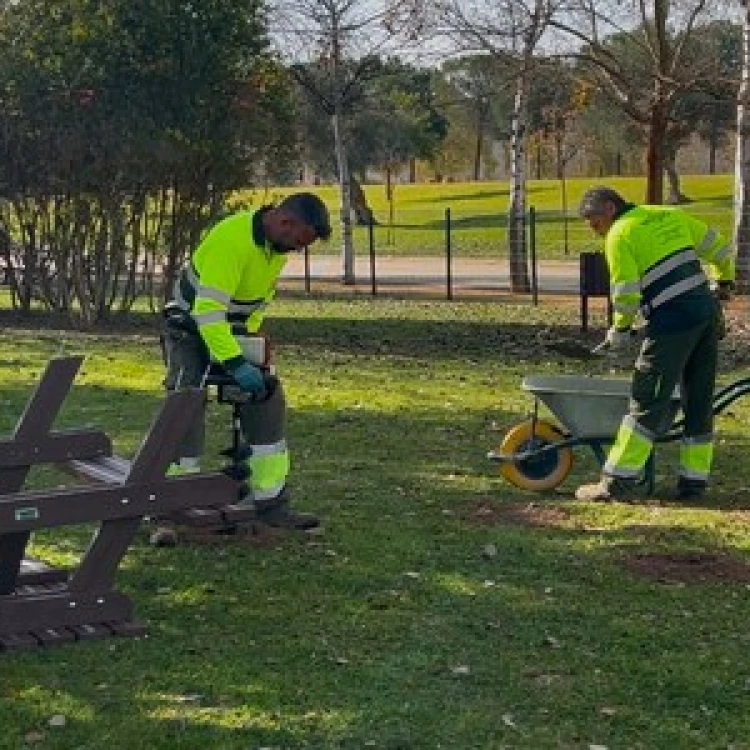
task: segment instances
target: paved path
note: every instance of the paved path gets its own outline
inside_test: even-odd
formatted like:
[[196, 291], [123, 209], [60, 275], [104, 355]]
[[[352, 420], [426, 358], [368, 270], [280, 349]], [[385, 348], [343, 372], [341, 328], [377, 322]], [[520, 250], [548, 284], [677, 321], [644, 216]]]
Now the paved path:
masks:
[[[446, 284], [446, 259], [436, 257], [384, 257], [377, 257], [375, 265], [376, 284], [413, 286]], [[509, 290], [509, 271], [507, 258], [490, 259], [484, 258], [459, 258], [452, 261], [452, 278], [454, 286], [468, 289]], [[538, 290], [544, 292], [577, 293], [579, 286], [579, 263], [577, 255], [571, 261], [545, 261], [538, 264]], [[314, 281], [338, 281], [341, 277], [341, 261], [338, 255], [310, 255], [310, 278]], [[292, 255], [282, 275], [282, 279], [299, 281], [305, 278], [304, 256]], [[369, 284], [371, 279], [370, 257], [356, 257], [355, 274], [357, 284]]]

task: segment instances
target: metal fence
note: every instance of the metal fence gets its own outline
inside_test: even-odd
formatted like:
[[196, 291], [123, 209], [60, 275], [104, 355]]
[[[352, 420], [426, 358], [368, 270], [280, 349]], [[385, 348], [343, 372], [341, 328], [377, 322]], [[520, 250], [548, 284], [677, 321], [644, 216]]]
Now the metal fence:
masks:
[[[354, 227], [355, 290], [368, 292], [373, 295], [390, 291], [425, 292], [450, 298], [492, 293], [507, 294], [511, 288], [508, 252], [507, 215], [499, 213], [455, 213], [449, 207], [431, 210], [402, 210], [387, 223]], [[528, 294], [535, 300], [539, 294], [578, 294], [580, 289], [580, 254], [601, 250], [602, 242], [576, 214], [547, 210], [539, 211], [532, 207], [526, 217], [526, 241], [530, 287]], [[347, 289], [341, 285], [343, 265], [339, 248], [341, 241], [340, 229], [335, 221], [334, 235], [326, 245], [318, 245], [304, 255], [291, 257], [282, 278], [282, 286], [309, 292], [334, 288]], [[690, 212], [731, 237], [733, 216], [731, 211], [690, 208]]]

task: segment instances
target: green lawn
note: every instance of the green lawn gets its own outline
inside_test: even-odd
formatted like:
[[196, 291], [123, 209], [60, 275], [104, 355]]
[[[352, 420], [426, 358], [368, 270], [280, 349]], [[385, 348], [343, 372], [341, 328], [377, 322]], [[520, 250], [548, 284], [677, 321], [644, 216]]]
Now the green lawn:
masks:
[[[623, 568], [626, 557], [645, 552], [710, 552], [750, 562], [749, 451], [750, 400], [738, 402], [718, 420], [719, 439], [713, 495], [699, 505], [596, 505], [573, 501], [575, 484], [594, 476], [597, 466], [584, 449], [577, 450], [573, 473], [558, 490], [539, 497], [515, 489], [500, 479], [484, 456], [532, 406], [517, 384], [526, 372], [571, 372], [608, 375], [608, 365], [530, 349], [531, 340], [578, 337], [574, 308], [467, 302], [456, 304], [385, 299], [340, 301], [283, 298], [276, 304], [268, 324], [290, 400], [289, 436], [293, 454], [292, 488], [299, 507], [314, 510], [326, 520], [323, 536], [279, 536], [269, 544], [232, 543], [153, 550], [144, 530], [126, 557], [119, 581], [151, 628], [146, 640], [113, 640], [0, 656], [0, 748], [170, 749], [175, 748], [386, 748], [390, 750], [498, 748], [750, 748], [749, 583], [741, 582], [686, 584], [650, 581]], [[84, 352], [88, 357], [60, 423], [102, 427], [114, 437], [118, 452], [131, 456], [159, 405], [162, 372], [155, 337], [143, 326], [136, 335], [4, 328], [0, 332], [1, 429], [8, 433], [47, 358], [61, 352]], [[88, 538], [88, 529], [63, 529], [36, 535], [34, 552], [55, 563], [72, 563]], [[228, 445], [228, 413], [211, 404], [211, 451]], [[663, 496], [674, 484], [674, 452], [667, 447], [659, 452], [659, 493]], [[723, 369], [722, 381], [749, 374], [748, 369]], [[33, 484], [60, 480], [49, 472], [34, 472]], [[48, 726], [54, 715], [65, 716], [65, 727]], [[517, 523], [526, 513], [535, 523]]]
[[[394, 210], [392, 227], [383, 185], [367, 185], [364, 189], [379, 224], [374, 230], [374, 244], [378, 255], [439, 255], [446, 252], [446, 210], [450, 210], [452, 252], [458, 257], [507, 256], [506, 218], [509, 192], [507, 182], [466, 183], [398, 185], [395, 190]], [[638, 178], [571, 179], [567, 182], [568, 210], [564, 213], [559, 182], [554, 180], [528, 181], [528, 204], [536, 210], [536, 234], [540, 257], [556, 258], [575, 257], [578, 252], [595, 247], [597, 242], [585, 224], [577, 216], [577, 207], [584, 190], [596, 184], [605, 183], [613, 186], [634, 202], [643, 201], [644, 179]], [[685, 176], [682, 182], [683, 191], [693, 200], [688, 209], [730, 236], [733, 222], [733, 177], [729, 175]], [[338, 190], [332, 186], [313, 189], [327, 202], [335, 216], [334, 234], [328, 247], [316, 247], [314, 252], [336, 252], [340, 243], [338, 220], [339, 203]], [[357, 226], [355, 230], [355, 249], [360, 255], [369, 253], [368, 229]], [[276, 190], [271, 192], [242, 193], [241, 198], [261, 203], [289, 191]]]

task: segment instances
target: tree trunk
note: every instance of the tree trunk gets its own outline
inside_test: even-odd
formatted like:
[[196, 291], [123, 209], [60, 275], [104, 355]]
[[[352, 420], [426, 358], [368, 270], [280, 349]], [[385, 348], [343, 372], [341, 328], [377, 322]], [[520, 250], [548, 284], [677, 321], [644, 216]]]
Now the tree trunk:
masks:
[[664, 168], [669, 186], [669, 193], [666, 202], [666, 204], [677, 205], [691, 202], [691, 199], [681, 192], [680, 185], [680, 177], [676, 167], [676, 154], [671, 151], [664, 156]]
[[[669, 103], [665, 80], [671, 75], [672, 53], [670, 48], [668, 23], [670, 0], [653, 0], [653, 25], [651, 33], [656, 54], [654, 61], [658, 68], [658, 75], [654, 80], [654, 90], [648, 125], [646, 158], [647, 162], [647, 175], [646, 202], [650, 204], [662, 204], [664, 197], [664, 173], [665, 139], [667, 131]], [[641, 3], [641, 8], [645, 8], [645, 4]]]
[[395, 228], [394, 230], [395, 219], [394, 188], [392, 178], [392, 169], [390, 163], [385, 166], [386, 183], [385, 187], [386, 199], [388, 203], [388, 229], [386, 241], [387, 246], [395, 244]]
[[651, 112], [647, 135], [647, 147], [646, 156], [647, 168], [646, 203], [655, 205], [663, 203], [664, 148], [663, 147], [667, 123], [665, 107], [664, 103], [656, 103]]
[[709, 139], [709, 174], [712, 175], [716, 174], [716, 159], [718, 148], [718, 140], [719, 136], [718, 129], [718, 124], [717, 105], [715, 102], [712, 111], [711, 125]]
[[536, 180], [540, 181], [542, 178], [542, 172], [543, 150], [541, 139], [538, 139], [535, 144], [536, 148], [536, 158], [535, 162], [536, 166], [536, 172], [535, 174]]
[[366, 195], [359, 181], [351, 174], [350, 179], [351, 200], [356, 222], [358, 226], [368, 226], [375, 225], [377, 222], [374, 217], [372, 210], [369, 206]]
[[344, 133], [342, 108], [343, 84], [341, 77], [341, 39], [339, 11], [338, 6], [334, 3], [331, 8], [331, 27], [330, 31], [333, 89], [335, 98], [333, 107], [332, 122], [340, 188], [341, 208], [340, 212], [341, 234], [342, 283], [346, 285], [355, 285], [355, 265], [352, 226], [352, 215], [350, 174], [347, 150]]
[[566, 256], [569, 252], [569, 226], [568, 203], [566, 173], [566, 167], [567, 161], [564, 156], [564, 134], [562, 130], [558, 130], [555, 137], [557, 177], [560, 182], [561, 198], [561, 204], [563, 224], [563, 236], [564, 252]]
[[350, 177], [346, 149], [342, 134], [340, 113], [336, 111], [333, 116], [333, 127], [341, 197], [341, 206], [340, 217], [342, 232], [341, 248], [342, 256], [342, 282], [346, 285], [352, 285], [356, 282], [355, 275], [354, 254], [351, 216], [352, 210]]
[[484, 118], [483, 106], [480, 102], [477, 112], [477, 119], [475, 143], [474, 156], [473, 175], [474, 181], [481, 181], [481, 173], [482, 155], [484, 135]]
[[528, 267], [525, 219], [526, 211], [526, 124], [528, 94], [528, 72], [525, 65], [517, 80], [512, 125], [511, 148], [511, 173], [510, 202], [508, 220], [508, 235], [511, 291], [515, 293], [527, 293], [531, 290]]
[[743, 58], [741, 80], [738, 96], [737, 121], [737, 140], [735, 166], [735, 242], [737, 250], [737, 291], [743, 294], [748, 293], [748, 279], [750, 268], [750, 3], [744, 0], [743, 4], [745, 8], [743, 27]]

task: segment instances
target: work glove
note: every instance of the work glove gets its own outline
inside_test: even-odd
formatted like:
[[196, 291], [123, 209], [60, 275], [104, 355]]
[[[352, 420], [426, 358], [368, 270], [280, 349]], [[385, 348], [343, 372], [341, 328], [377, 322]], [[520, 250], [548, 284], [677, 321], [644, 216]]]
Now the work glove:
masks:
[[591, 351], [595, 354], [622, 353], [634, 347], [637, 341], [637, 332], [631, 328], [623, 329], [618, 329], [612, 325], [607, 331], [604, 341]]
[[734, 281], [718, 281], [716, 292], [719, 300], [726, 303], [732, 299], [734, 288]]
[[242, 390], [261, 400], [266, 396], [266, 383], [263, 372], [257, 367], [245, 361], [232, 371], [232, 376]]

